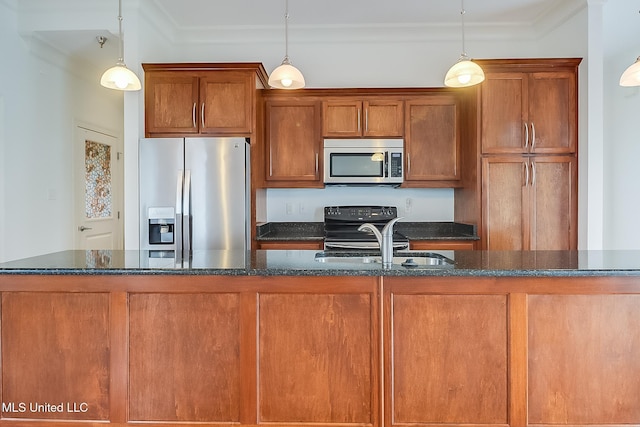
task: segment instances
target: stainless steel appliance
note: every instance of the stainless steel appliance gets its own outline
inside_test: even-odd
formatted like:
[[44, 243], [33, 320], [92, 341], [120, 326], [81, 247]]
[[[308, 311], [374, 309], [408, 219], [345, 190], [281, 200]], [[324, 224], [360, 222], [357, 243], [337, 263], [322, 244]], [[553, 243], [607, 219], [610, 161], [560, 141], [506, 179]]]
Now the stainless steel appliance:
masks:
[[403, 181], [404, 174], [403, 169], [403, 139], [324, 139], [324, 184], [387, 185], [400, 185]]
[[[365, 223], [371, 223], [381, 230], [387, 222], [397, 217], [397, 208], [386, 206], [332, 206], [324, 208], [324, 250], [374, 250], [379, 251], [379, 245], [375, 235], [371, 232], [358, 231], [359, 226]], [[408, 249], [409, 245], [408, 238], [395, 230], [393, 237], [393, 249]]]
[[140, 248], [155, 253], [169, 253], [180, 259], [189, 257], [194, 251], [214, 249], [245, 250], [250, 247], [249, 146], [245, 138], [154, 138], [139, 140], [139, 170]]

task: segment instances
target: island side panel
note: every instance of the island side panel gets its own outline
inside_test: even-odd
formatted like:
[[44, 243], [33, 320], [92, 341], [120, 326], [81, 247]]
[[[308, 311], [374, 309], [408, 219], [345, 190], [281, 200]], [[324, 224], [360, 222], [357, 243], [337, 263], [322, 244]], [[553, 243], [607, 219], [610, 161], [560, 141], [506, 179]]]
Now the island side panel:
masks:
[[110, 324], [110, 299], [108, 293], [52, 293], [30, 292], [3, 292], [2, 297], [2, 386], [3, 418], [65, 420], [87, 420], [104, 421], [110, 418], [109, 394], [110, 364], [109, 332]]
[[420, 284], [428, 284], [433, 278], [415, 282], [416, 286], [411, 292], [405, 293], [394, 289], [394, 283], [406, 283], [403, 279], [385, 278], [385, 313], [389, 313], [386, 320], [385, 357], [389, 364], [385, 389], [386, 403], [386, 421], [388, 426], [469, 424], [480, 425], [506, 425], [509, 419], [508, 372], [508, 330], [507, 295], [444, 295], [430, 294], [428, 290], [420, 290]]
[[130, 396], [129, 419], [135, 421], [204, 422], [238, 423], [240, 419], [240, 389], [241, 385], [240, 344], [240, 293], [150, 294], [131, 294], [129, 298], [130, 312], [130, 360]]
[[530, 295], [528, 299], [529, 327], [528, 331], [529, 375], [528, 409], [530, 425], [541, 424], [597, 425], [602, 424], [640, 424], [640, 406], [638, 402], [640, 394], [640, 302], [640, 295]]
[[258, 423], [309, 425], [335, 425], [379, 426], [380, 413], [379, 398], [379, 376], [380, 372], [378, 278], [338, 277], [334, 278], [316, 278], [317, 287], [309, 279], [297, 278], [301, 285], [307, 283], [304, 287], [298, 287], [298, 291], [280, 292], [267, 291], [259, 294], [258, 353]]

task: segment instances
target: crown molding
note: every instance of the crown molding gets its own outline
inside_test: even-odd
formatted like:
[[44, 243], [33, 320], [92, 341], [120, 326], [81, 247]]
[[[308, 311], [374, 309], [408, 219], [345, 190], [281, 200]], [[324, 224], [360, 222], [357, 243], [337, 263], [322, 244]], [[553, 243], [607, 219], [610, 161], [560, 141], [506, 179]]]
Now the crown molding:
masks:
[[554, 2], [554, 6], [552, 7], [539, 17], [534, 23], [533, 27], [535, 30], [535, 38], [539, 38], [558, 28], [583, 10], [588, 8], [589, 4], [593, 3], [604, 4], [608, 0], [571, 0], [573, 1], [558, 2]]

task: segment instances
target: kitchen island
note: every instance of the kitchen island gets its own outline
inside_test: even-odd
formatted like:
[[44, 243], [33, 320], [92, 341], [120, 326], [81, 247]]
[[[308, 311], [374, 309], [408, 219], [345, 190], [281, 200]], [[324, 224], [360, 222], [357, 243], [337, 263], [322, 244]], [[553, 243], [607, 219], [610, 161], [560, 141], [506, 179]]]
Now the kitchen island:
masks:
[[86, 426], [109, 422], [116, 425], [198, 425], [355, 426], [512, 425], [640, 425], [640, 252], [621, 251], [495, 252], [471, 251], [442, 252], [456, 263], [447, 267], [419, 268], [396, 266], [384, 271], [377, 263], [317, 262], [316, 251], [195, 252], [191, 260], [177, 263], [166, 254], [132, 251], [69, 251], [0, 264], [2, 416], [0, 425]]

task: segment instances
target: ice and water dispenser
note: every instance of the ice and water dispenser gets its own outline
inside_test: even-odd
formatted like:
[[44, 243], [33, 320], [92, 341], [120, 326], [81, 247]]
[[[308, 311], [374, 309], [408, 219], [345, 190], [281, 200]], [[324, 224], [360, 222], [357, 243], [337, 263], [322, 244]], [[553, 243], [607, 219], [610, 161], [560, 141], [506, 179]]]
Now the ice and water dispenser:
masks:
[[150, 245], [161, 244], [165, 244], [167, 245], [174, 244], [175, 210], [173, 207], [152, 207], [148, 209], [148, 235]]

